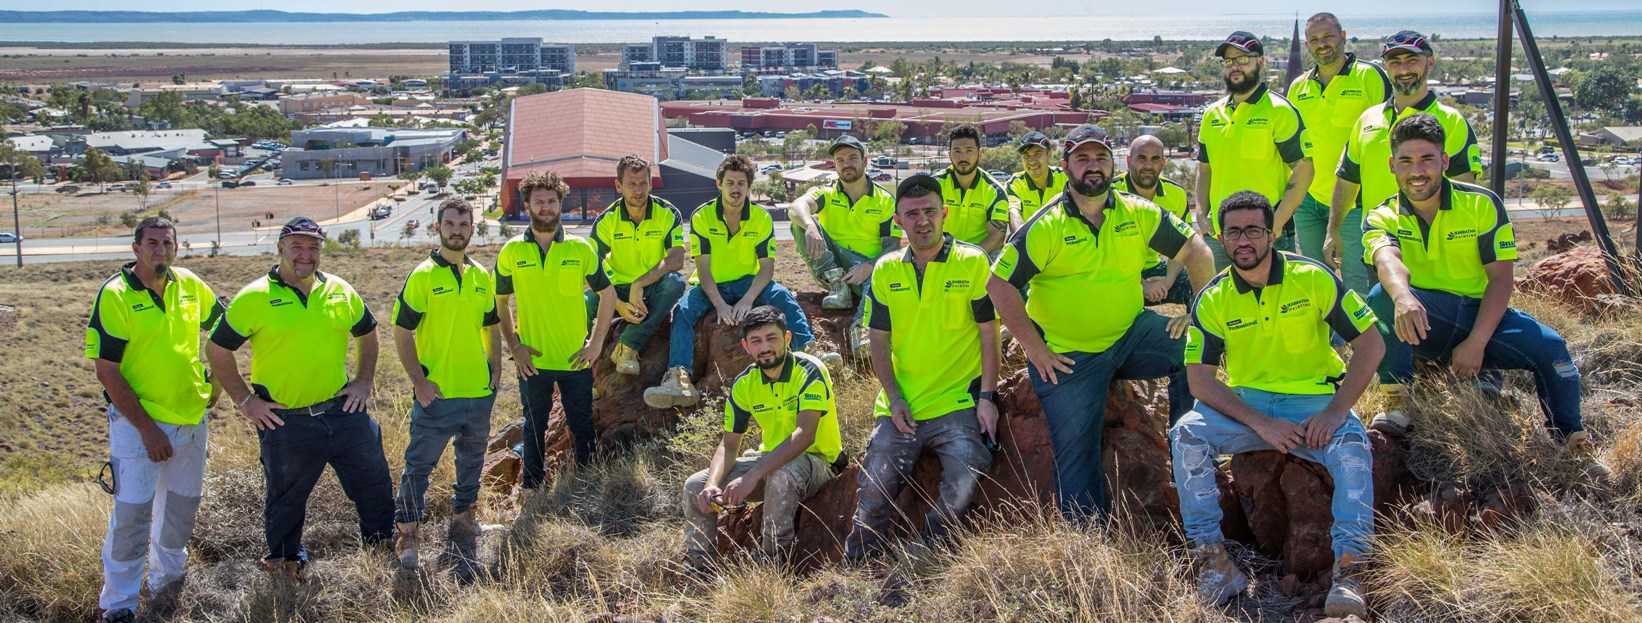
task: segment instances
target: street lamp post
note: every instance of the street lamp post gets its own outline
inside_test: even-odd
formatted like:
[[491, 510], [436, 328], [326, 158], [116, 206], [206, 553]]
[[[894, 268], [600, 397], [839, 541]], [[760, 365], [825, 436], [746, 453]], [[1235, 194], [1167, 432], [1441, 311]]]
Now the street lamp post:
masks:
[[220, 186], [219, 184], [214, 193], [215, 201], [215, 208], [214, 208], [216, 224], [216, 245], [219, 250], [221, 247], [221, 229], [220, 206]]

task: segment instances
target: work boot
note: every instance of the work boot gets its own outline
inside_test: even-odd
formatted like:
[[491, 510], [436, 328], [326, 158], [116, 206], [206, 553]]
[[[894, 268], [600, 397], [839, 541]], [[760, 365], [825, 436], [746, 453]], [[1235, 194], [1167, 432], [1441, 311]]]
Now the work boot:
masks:
[[852, 356], [862, 360], [870, 357], [870, 346], [869, 331], [864, 325], [858, 324], [851, 324], [846, 331], [849, 344]]
[[700, 396], [690, 380], [688, 370], [682, 367], [673, 367], [665, 372], [659, 385], [646, 389], [643, 393], [643, 400], [647, 406], [657, 409], [694, 406], [699, 402]]
[[419, 567], [418, 552], [418, 534], [420, 523], [397, 523], [393, 547], [395, 557], [398, 561], [401, 570], [413, 570]]
[[1584, 475], [1589, 479], [1606, 482], [1611, 476], [1611, 470], [1598, 459], [1598, 449], [1588, 432], [1582, 430], [1571, 433], [1563, 439], [1563, 447], [1565, 452], [1575, 459], [1584, 463]]
[[475, 550], [481, 530], [475, 516], [475, 511], [471, 508], [460, 513], [452, 514], [447, 531], [447, 540], [458, 544], [464, 552], [471, 552]]
[[831, 370], [836, 371], [842, 368], [844, 364], [844, 358], [839, 353], [828, 351], [820, 351], [813, 342], [800, 351], [816, 357], [818, 359]]
[[1371, 429], [1393, 436], [1405, 436], [1412, 425], [1412, 415], [1407, 407], [1407, 400], [1406, 387], [1402, 385], [1387, 385], [1384, 390], [1387, 395], [1387, 409], [1374, 417], [1370, 425]]
[[136, 619], [133, 610], [122, 608], [103, 613], [100, 619], [101, 623], [135, 623]]
[[612, 351], [610, 357], [615, 366], [617, 372], [624, 375], [635, 376], [640, 373], [640, 364], [638, 354], [634, 349], [619, 341]]
[[304, 568], [303, 562], [298, 560], [274, 559], [264, 559], [260, 564], [275, 582], [283, 582], [298, 583], [302, 581]]
[[1364, 598], [1360, 579], [1362, 563], [1357, 555], [1348, 553], [1337, 559], [1333, 568], [1331, 587], [1327, 595], [1324, 608], [1326, 616], [1343, 618], [1349, 616], [1368, 619], [1368, 609]]
[[853, 295], [849, 285], [845, 280], [845, 271], [839, 267], [826, 271], [822, 276], [822, 285], [828, 290], [828, 294], [824, 297], [821, 304], [824, 310], [844, 310], [853, 309], [854, 305]]
[[1248, 578], [1235, 564], [1228, 555], [1223, 544], [1214, 544], [1195, 547], [1192, 552], [1198, 569], [1198, 598], [1206, 606], [1214, 607], [1225, 603], [1243, 592], [1248, 587]]

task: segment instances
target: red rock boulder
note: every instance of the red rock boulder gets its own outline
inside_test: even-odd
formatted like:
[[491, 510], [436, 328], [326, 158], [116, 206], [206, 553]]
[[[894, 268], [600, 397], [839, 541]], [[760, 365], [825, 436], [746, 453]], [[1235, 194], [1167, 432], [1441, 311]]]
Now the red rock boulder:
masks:
[[1541, 293], [1588, 312], [1598, 312], [1598, 300], [1604, 295], [1615, 293], [1606, 262], [1600, 248], [1593, 246], [1579, 246], [1568, 251], [1547, 257], [1535, 263], [1519, 280], [1519, 284], [1523, 289]]

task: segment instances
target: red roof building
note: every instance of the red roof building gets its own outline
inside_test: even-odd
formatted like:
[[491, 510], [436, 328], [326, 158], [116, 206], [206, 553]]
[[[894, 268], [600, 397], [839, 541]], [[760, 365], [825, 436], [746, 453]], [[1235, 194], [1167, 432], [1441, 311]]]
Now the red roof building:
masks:
[[522, 203], [517, 191], [518, 183], [533, 172], [555, 170], [572, 189], [565, 201], [565, 212], [580, 208], [584, 214], [596, 213], [615, 199], [616, 166], [624, 155], [635, 154], [650, 162], [653, 187], [663, 187], [661, 163], [668, 158], [668, 140], [657, 99], [648, 95], [584, 88], [514, 98], [508, 114], [504, 136], [502, 205], [505, 216], [517, 214]]

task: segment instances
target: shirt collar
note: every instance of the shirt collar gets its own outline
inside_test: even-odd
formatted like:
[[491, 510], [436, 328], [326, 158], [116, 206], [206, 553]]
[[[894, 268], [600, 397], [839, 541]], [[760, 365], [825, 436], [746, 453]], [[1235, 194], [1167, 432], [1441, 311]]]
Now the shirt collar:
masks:
[[1411, 110], [1428, 111], [1435, 106], [1437, 99], [1436, 93], [1428, 88], [1426, 95], [1407, 108], [1401, 109], [1395, 108], [1395, 102], [1394, 98], [1387, 101], [1385, 110], [1390, 118], [1394, 118], [1403, 110]]
[[950, 179], [954, 188], [961, 191], [966, 191], [971, 190], [978, 186], [981, 180], [981, 172], [977, 167], [970, 186], [968, 187], [963, 186], [954, 167], [949, 165], [942, 173], [941, 178]]
[[784, 383], [790, 381], [795, 361], [794, 355], [789, 351], [785, 356], [780, 372], [777, 378], [772, 382], [761, 370], [757, 377], [768, 386], [777, 383]]
[[[721, 222], [725, 222], [724, 200], [722, 195], [713, 200], [714, 206], [714, 213]], [[740, 220], [744, 222], [750, 219], [752, 201], [749, 197], [744, 203], [740, 215]]]
[[[539, 242], [534, 233], [534, 229], [527, 226], [524, 236], [527, 241], [534, 243]], [[564, 228], [561, 223], [561, 226], [556, 228], [553, 238], [554, 243], [564, 240]], [[438, 255], [436, 251], [434, 255]]]
[[[1352, 69], [1356, 61], [1355, 53], [1347, 52], [1345, 55], [1345, 59], [1340, 70], [1336, 73], [1336, 77], [1348, 74]], [[1307, 77], [1311, 80], [1320, 82], [1319, 78], [1320, 72], [1320, 65], [1314, 65]]]
[[[268, 274], [268, 278], [270, 282], [294, 290], [295, 288], [283, 281], [279, 274], [279, 265], [275, 264], [270, 270]], [[314, 275], [317, 283], [324, 283], [327, 279], [325, 274], [321, 271], [316, 271]]]
[[[449, 267], [453, 266], [449, 261], [444, 258], [437, 248], [430, 252], [430, 257], [437, 266], [444, 267]], [[463, 263], [466, 265], [475, 265], [471, 256], [464, 255]]]
[[[1440, 211], [1452, 210], [1452, 183], [1445, 175], [1442, 179], [1440, 190]], [[1400, 214], [1411, 215], [1415, 213], [1413, 206], [1404, 193], [1399, 191], [1397, 199]]]
[[[1283, 252], [1273, 249], [1270, 253], [1271, 260], [1269, 272], [1265, 286], [1278, 285], [1282, 283], [1286, 262]], [[1238, 294], [1246, 294], [1256, 289], [1243, 278], [1237, 269], [1233, 267], [1230, 272]]]
[[[120, 270], [122, 276], [130, 286], [137, 289], [145, 290], [148, 288], [135, 273], [134, 268], [137, 262], [133, 261], [123, 265]], [[176, 279], [174, 271], [168, 266], [165, 275], [168, 284]]]
[[[848, 195], [841, 178], [834, 179], [833, 187], [836, 192], [844, 195], [847, 200]], [[863, 194], [862, 198], [870, 197], [878, 191], [877, 184], [868, 179], [867, 182], [867, 191]]]
[[[1124, 188], [1132, 194], [1136, 194], [1136, 186], [1134, 185], [1128, 172], [1125, 172], [1119, 179]], [[1154, 187], [1154, 197], [1165, 197], [1165, 187], [1164, 178], [1159, 176]]]
[[1268, 89], [1267, 85], [1262, 80], [1247, 99], [1240, 103], [1237, 100], [1235, 94], [1228, 94], [1227, 101], [1228, 108], [1235, 110], [1238, 107], [1244, 104], [1251, 104], [1256, 103], [1266, 96]]
[[[618, 210], [618, 216], [630, 223], [637, 225], [640, 221], [635, 221], [630, 218], [626, 210], [625, 197], [618, 197], [614, 207]], [[654, 216], [658, 201], [652, 196], [647, 198], [648, 205], [645, 214], [645, 220]]]
[[[952, 235], [948, 233], [943, 233], [943, 243], [932, 262], [946, 262], [949, 256], [954, 243], [954, 239]], [[915, 260], [915, 254], [910, 244], [907, 244], [902, 256], [902, 260], [908, 263], [913, 263]]]
[[[1068, 215], [1081, 221], [1093, 231], [1096, 229], [1080, 211], [1072, 197], [1071, 183], [1068, 181], [1059, 199]], [[1117, 206], [1116, 192], [1108, 188], [1105, 209], [1113, 209]]]
[[[1037, 191], [1043, 190], [1045, 188], [1040, 188], [1032, 178], [1029, 172], [1024, 169], [1017, 175], [1024, 179], [1030, 190]], [[1046, 182], [1045, 187], [1052, 186], [1057, 169], [1051, 166], [1046, 171]]]

